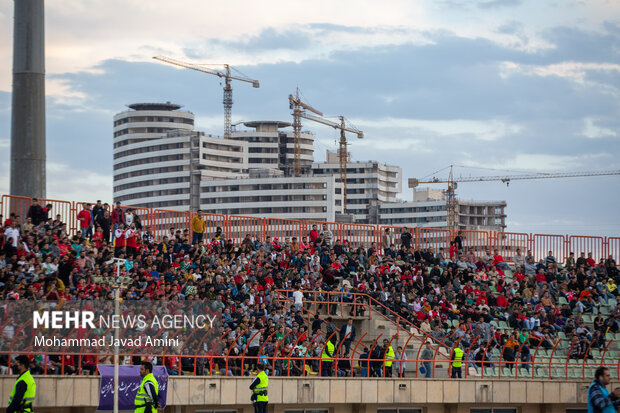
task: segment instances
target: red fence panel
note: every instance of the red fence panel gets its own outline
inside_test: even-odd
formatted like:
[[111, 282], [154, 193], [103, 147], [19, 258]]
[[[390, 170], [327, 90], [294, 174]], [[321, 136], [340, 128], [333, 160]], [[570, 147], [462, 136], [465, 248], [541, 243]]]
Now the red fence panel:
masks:
[[479, 255], [487, 250], [493, 248], [493, 244], [487, 231], [466, 230], [462, 230], [458, 232], [461, 236], [463, 241], [463, 248], [466, 250], [473, 248], [476, 255]]
[[[121, 210], [122, 209], [126, 215], [129, 209], [135, 217], [131, 220], [134, 224], [136, 223], [135, 216], [137, 216], [144, 232], [148, 228], [152, 231], [154, 228], [154, 222], [152, 222], [152, 214], [149, 208], [129, 206], [121, 206]], [[127, 214], [125, 218], [125, 224], [128, 220]], [[184, 229], [183, 227], [178, 229]]]
[[161, 241], [164, 236], [170, 237], [177, 229], [182, 231], [189, 228], [189, 212], [185, 211], [181, 211], [158, 209], [152, 211], [150, 224], [153, 235], [157, 241]]
[[290, 219], [268, 218], [266, 221], [266, 236], [268, 235], [273, 238], [277, 237], [281, 243], [282, 242], [288, 240], [290, 242], [293, 237], [296, 237], [298, 242], [301, 242], [302, 226], [302, 221], [298, 220]]
[[229, 233], [225, 237], [236, 240], [243, 240], [247, 234], [251, 235], [252, 239], [264, 242], [266, 236], [265, 233], [264, 222], [263, 218], [258, 217], [229, 215], [228, 229]]
[[421, 249], [432, 248], [436, 251], [443, 247], [445, 251], [449, 251], [449, 244], [451, 240], [451, 233], [449, 229], [419, 228], [418, 233], [418, 244]]
[[568, 245], [569, 252], [575, 252], [575, 257], [579, 257], [582, 251], [587, 254], [592, 252], [592, 257], [597, 263], [602, 258], [607, 258], [605, 255], [606, 251], [604, 249], [604, 241], [602, 237], [586, 236], [569, 236]]
[[71, 226], [70, 224], [74, 219], [72, 204], [71, 202], [59, 200], [51, 199], [45, 199], [39, 198], [39, 203], [42, 207], [46, 207], [49, 204], [51, 204], [51, 208], [48, 213], [48, 217], [54, 219], [59, 215], [62, 222], [67, 224], [68, 229], [71, 230]]
[[[210, 241], [214, 235], [217, 231], [217, 228], [221, 228], [223, 234], [228, 238], [233, 239], [229, 236], [228, 219], [226, 215], [206, 213], [201, 212], [201, 216], [205, 222], [205, 240]], [[242, 239], [235, 239], [234, 242], [238, 243], [242, 241]], [[191, 223], [191, 216], [189, 219]]]
[[620, 260], [620, 237], [609, 237], [611, 238], [607, 238], [607, 255], [612, 255], [617, 264]]
[[315, 221], [309, 220], [311, 221], [305, 221], [305, 228], [307, 232], [301, 236], [307, 236], [308, 243], [310, 240], [309, 233], [316, 224], [316, 229], [320, 234], [323, 230], [323, 227], [326, 226], [332, 234], [332, 238], [331, 243], [332, 247], [335, 243], [335, 240], [338, 236], [339, 231], [340, 227], [338, 223], [333, 222], [319, 221]]
[[494, 249], [497, 249], [502, 257], [507, 261], [512, 261], [517, 249], [521, 249], [521, 253], [525, 256], [528, 250], [531, 250], [531, 242], [530, 235], [526, 233], [496, 232], [490, 233], [493, 238]]
[[373, 225], [361, 224], [341, 223], [338, 231], [336, 234], [336, 239], [340, 239], [343, 244], [346, 242], [353, 248], [357, 248], [361, 246], [370, 247], [373, 242], [377, 242], [377, 226]]
[[2, 195], [2, 210], [3, 220], [7, 220], [12, 212], [19, 216], [18, 221], [19, 225], [25, 223], [28, 210], [32, 203], [32, 198], [28, 197], [8, 195]]
[[[377, 244], [380, 248], [382, 254], [384, 247], [382, 244], [383, 236], [385, 233], [386, 229], [389, 230], [387, 234], [388, 240], [388, 247], [394, 244], [398, 250], [401, 244], [401, 240], [400, 238], [406, 227], [396, 226], [380, 226], [378, 230], [377, 239]], [[415, 245], [415, 233], [412, 233], [413, 238], [414, 236], [413, 242]]]
[[562, 235], [534, 234], [533, 239], [532, 252], [536, 260], [544, 259], [548, 256], [548, 252], [551, 251], [558, 263], [562, 264], [565, 259], [565, 237]]

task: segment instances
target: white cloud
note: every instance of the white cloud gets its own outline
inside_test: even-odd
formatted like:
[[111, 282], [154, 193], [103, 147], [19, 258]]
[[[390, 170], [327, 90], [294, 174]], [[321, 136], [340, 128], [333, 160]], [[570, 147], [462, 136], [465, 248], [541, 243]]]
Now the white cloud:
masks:
[[[47, 191], [46, 198], [70, 201], [93, 201], [100, 199], [111, 202], [112, 200], [112, 176], [95, 172], [90, 170], [75, 169], [65, 164], [47, 161]], [[0, 193], [4, 194], [8, 194], [10, 185], [9, 162], [2, 162], [0, 165]], [[1, 147], [4, 147], [4, 139], [1, 142]]]
[[420, 131], [427, 134], [437, 135], [445, 137], [463, 135], [470, 135], [475, 139], [481, 141], [494, 141], [499, 140], [506, 136], [518, 133], [522, 129], [520, 125], [506, 122], [501, 120], [495, 119], [480, 121], [461, 119], [428, 120], [395, 118], [383, 118], [381, 119], [353, 119], [353, 123], [363, 130], [366, 128], [379, 129], [395, 129], [416, 131], [415, 134], [420, 136]]
[[[611, 158], [609, 154], [603, 153], [583, 156], [555, 155], [535, 153], [518, 153], [512, 158], [499, 161], [494, 163], [490, 162], [485, 163], [485, 167], [501, 170], [511, 170], [518, 169], [534, 171], [558, 171], [575, 170], [575, 165], [591, 165], [598, 161]], [[465, 161], [463, 166], [475, 167], [479, 166], [479, 162]], [[586, 169], [591, 169], [590, 166], [586, 166]]]
[[540, 77], [555, 76], [572, 80], [576, 82], [583, 83], [588, 71], [613, 71], [620, 72], [620, 64], [608, 63], [589, 63], [569, 61], [555, 64], [540, 66], [542, 65], [526, 65], [513, 62], [502, 62], [500, 65], [500, 77], [505, 78], [515, 74], [523, 74], [533, 76], [542, 76]]
[[602, 138], [609, 137], [618, 136], [617, 132], [611, 129], [597, 126], [594, 122], [594, 119], [590, 118], [586, 118], [584, 121], [584, 127], [582, 133], [585, 136], [592, 139]]

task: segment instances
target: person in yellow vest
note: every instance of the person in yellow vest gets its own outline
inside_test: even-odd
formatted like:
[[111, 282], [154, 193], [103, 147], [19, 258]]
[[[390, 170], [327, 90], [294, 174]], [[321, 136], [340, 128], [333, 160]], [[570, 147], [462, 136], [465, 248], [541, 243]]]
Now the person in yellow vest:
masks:
[[392, 365], [395, 358], [395, 354], [393, 349], [391, 345], [389, 344], [389, 340], [385, 339], [383, 340], [384, 356], [385, 377], [392, 377]]
[[321, 357], [321, 376], [327, 377], [332, 376], [333, 370], [333, 360], [335, 349], [335, 347], [332, 341], [333, 337], [329, 339], [324, 347]]
[[25, 355], [16, 356], [16, 366], [19, 376], [16, 381], [10, 394], [9, 401], [9, 405], [7, 409], [7, 413], [20, 413], [22, 412], [29, 413], [33, 411], [32, 407], [36, 394], [36, 384], [29, 370], [30, 362], [29, 358]]
[[143, 360], [140, 367], [140, 376], [142, 377], [142, 381], [134, 401], [135, 408], [134, 413], [157, 413], [157, 409], [159, 408], [159, 389], [157, 381], [152, 373], [153, 368], [152, 363]]
[[253, 403], [255, 413], [267, 413], [268, 397], [268, 384], [269, 380], [267, 375], [265, 372], [265, 367], [264, 363], [259, 363], [258, 366], [259, 373], [251, 384], [250, 389], [252, 390], [252, 394], [251, 399]]
[[452, 367], [451, 378], [462, 378], [461, 368], [464, 352], [460, 347], [460, 343], [453, 351], [451, 357]]
[[192, 245], [198, 244], [202, 242], [204, 231], [205, 233], [205, 222], [201, 214], [202, 210], [198, 210], [195, 216], [191, 219], [192, 239]]

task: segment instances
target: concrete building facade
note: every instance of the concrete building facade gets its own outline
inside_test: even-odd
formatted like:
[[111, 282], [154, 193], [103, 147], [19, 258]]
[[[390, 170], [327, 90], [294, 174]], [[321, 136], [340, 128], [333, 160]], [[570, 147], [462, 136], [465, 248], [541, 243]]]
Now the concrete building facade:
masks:
[[[437, 228], [447, 228], [447, 213], [445, 197], [443, 193], [429, 188], [415, 188], [414, 193], [414, 200], [410, 202], [402, 202], [382, 203], [378, 205], [378, 224], [385, 225]], [[506, 226], [505, 201], [485, 201], [463, 200], [457, 199], [457, 224], [459, 230], [482, 230], [503, 231]]]
[[[349, 220], [356, 223], [412, 226], [419, 227], [443, 227], [447, 226], [445, 198], [441, 192], [416, 189], [413, 202], [402, 202], [397, 197], [402, 189], [402, 168], [373, 161], [352, 162], [348, 153], [346, 211], [343, 210], [343, 186], [340, 180], [339, 155], [334, 151], [327, 151], [325, 162], [314, 162], [314, 134], [301, 132], [301, 177], [292, 176], [295, 149], [292, 130], [283, 130], [292, 124], [279, 121], [255, 121], [242, 123], [248, 130], [234, 129], [229, 140], [207, 135], [194, 129], [194, 114], [181, 110], [181, 105], [168, 103], [140, 103], [129, 105], [129, 109], [114, 116], [114, 199], [127, 205], [178, 210], [199, 210], [220, 214], [332, 221]], [[459, 201], [458, 213], [460, 229], [503, 229], [505, 225], [504, 203]]]
[[[573, 380], [554, 381], [546, 380], [466, 379], [462, 380], [361, 378], [271, 377], [269, 384], [269, 413], [443, 413], [583, 413], [587, 412], [587, 389], [590, 382]], [[169, 376], [166, 411], [182, 413], [204, 413], [208, 412], [249, 413], [254, 411], [250, 401], [249, 385], [254, 377], [188, 376]], [[35, 376], [37, 381], [37, 394], [34, 404], [37, 412], [46, 413], [66, 412], [81, 413], [92, 412], [98, 404], [100, 378], [96, 376]], [[0, 379], [2, 396], [7, 400], [16, 376], [5, 376]], [[610, 388], [615, 388], [619, 383], [611, 383]]]
[[[351, 162], [349, 153], [347, 156], [347, 198], [346, 213], [354, 215], [355, 222], [368, 223], [368, 208], [371, 203], [397, 202], [397, 195], [402, 191], [402, 171], [400, 167], [383, 164], [376, 161], [358, 162]], [[338, 153], [327, 150], [325, 162], [312, 164], [312, 175], [317, 176], [336, 176], [336, 181], [340, 182], [340, 166]]]

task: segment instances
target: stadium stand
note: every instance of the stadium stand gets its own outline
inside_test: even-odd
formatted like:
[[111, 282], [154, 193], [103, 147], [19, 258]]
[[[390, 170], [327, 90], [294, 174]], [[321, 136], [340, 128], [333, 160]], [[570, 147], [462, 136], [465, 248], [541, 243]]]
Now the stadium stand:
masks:
[[[167, 367], [169, 374], [222, 375], [240, 376], [255, 373], [257, 362], [266, 362], [272, 375], [450, 377], [450, 357], [457, 346], [464, 350], [464, 377], [493, 377], [561, 379], [591, 377], [595, 367], [606, 364], [617, 378], [619, 374], [620, 305], [618, 300], [620, 276], [615, 260], [620, 250], [620, 238], [459, 231], [456, 235], [445, 229], [423, 229], [226, 216], [140, 208], [26, 198], [3, 195], [2, 204], [4, 230], [0, 235], [0, 293], [7, 302], [64, 302], [69, 307], [112, 299], [110, 288], [93, 277], [115, 276], [117, 268], [109, 262], [113, 256], [126, 260], [121, 273], [134, 279], [130, 287], [121, 293], [125, 312], [129, 303], [178, 311], [178, 302], [192, 302], [191, 311], [218, 315], [219, 323], [210, 333], [182, 332], [183, 344], [163, 354], [153, 354], [146, 348], [122, 356], [122, 363], [139, 363], [143, 358]], [[0, 373], [7, 374], [24, 345], [29, 351], [33, 372], [40, 374], [96, 374], [95, 364], [111, 361], [111, 354], [86, 348], [34, 350], [31, 345], [37, 333], [28, 322], [28, 311], [22, 313], [0, 313]], [[74, 332], [93, 338], [111, 335], [109, 331]], [[145, 330], [142, 335], [163, 333]]]

